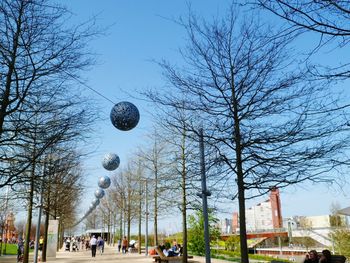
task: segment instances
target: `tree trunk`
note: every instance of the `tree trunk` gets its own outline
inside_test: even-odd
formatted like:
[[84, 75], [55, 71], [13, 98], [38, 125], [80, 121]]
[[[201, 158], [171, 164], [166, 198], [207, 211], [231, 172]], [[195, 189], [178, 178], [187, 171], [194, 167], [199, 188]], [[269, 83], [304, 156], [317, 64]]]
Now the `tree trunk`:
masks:
[[[59, 219], [58, 224], [58, 239], [56, 251], [58, 252], [60, 248], [61, 240], [61, 226], [62, 228], [61, 223], [61, 222]], [[56, 219], [56, 216], [53, 217]]]
[[183, 263], [187, 263], [188, 262], [187, 241], [187, 209], [186, 188], [186, 175], [187, 177], [186, 168], [186, 152], [185, 154], [186, 146], [186, 132], [184, 128], [183, 132], [182, 143], [181, 149], [182, 151], [181, 155], [182, 167], [181, 177], [182, 175], [182, 186], [181, 184], [182, 190], [182, 231], [183, 243], [182, 241], [183, 250], [182, 261]]
[[232, 91], [232, 104], [234, 111], [234, 133], [233, 135], [235, 143], [236, 149], [235, 148], [236, 155], [237, 177], [238, 194], [239, 208], [239, 214], [240, 236], [241, 263], [249, 263], [248, 251], [247, 242], [246, 225], [245, 210], [245, 190], [243, 174], [242, 159], [241, 139], [240, 128], [240, 122], [238, 114], [238, 104], [236, 99], [234, 81], [233, 82], [234, 77], [233, 68], [231, 71], [232, 81], [231, 85]]
[[129, 190], [127, 204], [127, 237], [129, 243], [130, 241], [131, 224], [131, 191], [129, 186]]
[[[123, 207], [121, 207], [120, 212], [120, 224], [119, 228], [120, 226], [119, 233], [119, 238], [121, 242], [123, 238]], [[123, 200], [122, 201], [123, 203]]]
[[59, 249], [63, 247], [64, 241], [64, 237], [65, 227], [63, 222], [61, 225], [60, 237], [59, 248]]
[[[44, 241], [42, 255], [42, 262], [46, 262], [47, 249], [48, 231], [49, 222], [50, 214], [50, 198], [51, 188], [51, 184], [49, 183], [47, 187], [47, 196], [46, 209], [45, 213], [46, 213], [45, 221], [44, 234]], [[49, 171], [49, 177], [48, 182], [51, 182], [51, 174]]]
[[142, 218], [142, 183], [140, 179], [139, 186], [139, 214], [138, 231], [138, 253], [141, 254], [141, 234]]
[[48, 237], [47, 239], [48, 234], [49, 218], [50, 214], [49, 216], [49, 210], [50, 212], [49, 208], [47, 208], [46, 213], [45, 219], [44, 232], [44, 240], [42, 254], [42, 262], [46, 262], [47, 247], [47, 243]]
[[158, 241], [158, 206], [158, 172], [156, 167], [155, 172], [155, 184], [154, 201], [154, 242], [155, 246], [159, 246]]

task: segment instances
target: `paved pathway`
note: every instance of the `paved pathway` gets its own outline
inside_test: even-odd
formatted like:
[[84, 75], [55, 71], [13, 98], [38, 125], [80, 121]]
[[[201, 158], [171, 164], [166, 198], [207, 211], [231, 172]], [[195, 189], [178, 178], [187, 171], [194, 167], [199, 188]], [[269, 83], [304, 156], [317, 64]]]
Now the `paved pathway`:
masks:
[[[96, 262], [101, 263], [128, 263], [152, 263], [153, 261], [152, 256], [147, 257], [136, 253], [128, 254], [124, 254], [116, 252], [116, 248], [107, 246], [103, 255], [100, 255], [98, 251], [95, 258], [91, 258], [91, 250], [86, 251], [72, 252], [62, 251], [58, 252], [55, 259], [48, 259], [46, 263], [92, 263]], [[6, 257], [0, 257], [0, 263], [16, 263], [16, 256], [8, 256]], [[191, 259], [190, 262], [195, 263], [205, 263], [205, 258], [201, 257], [194, 257], [194, 259]], [[228, 263], [229, 261], [214, 259], [211, 260], [212, 263]], [[29, 262], [33, 262], [32, 260]]]

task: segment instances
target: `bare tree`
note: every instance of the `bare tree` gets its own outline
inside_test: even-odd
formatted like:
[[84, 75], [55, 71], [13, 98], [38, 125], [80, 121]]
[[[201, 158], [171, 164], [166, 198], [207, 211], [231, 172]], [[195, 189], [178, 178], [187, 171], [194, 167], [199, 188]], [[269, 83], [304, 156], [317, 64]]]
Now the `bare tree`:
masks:
[[112, 187], [110, 192], [111, 196], [108, 197], [109, 201], [111, 199], [115, 201], [114, 206], [115, 204], [120, 212], [120, 239], [122, 236], [122, 232], [130, 242], [130, 238], [131, 226], [134, 219], [137, 218], [139, 211], [139, 184], [138, 184], [136, 168], [134, 169], [130, 161], [126, 169], [115, 174], [112, 179]]
[[[342, 103], [329, 93], [326, 83], [309, 83], [306, 71], [296, 65], [296, 60], [287, 52], [290, 41], [289, 35], [276, 37], [271, 28], [266, 28], [255, 21], [239, 18], [237, 8], [233, 6], [225, 19], [215, 20], [210, 23], [198, 19], [192, 14], [188, 19], [179, 21], [187, 31], [189, 42], [187, 47], [181, 51], [186, 65], [182, 68], [178, 68], [165, 61], [160, 63], [171, 88], [162, 93], [153, 93], [152, 99], [167, 107], [184, 109], [192, 112], [200, 118], [199, 122], [188, 123], [188, 128], [196, 134], [201, 124], [205, 129], [205, 142], [215, 150], [217, 171], [216, 176], [218, 182], [233, 182], [237, 184], [236, 189], [227, 188], [223, 194], [230, 198], [238, 197], [240, 217], [240, 242], [242, 262], [249, 263], [245, 219], [245, 199], [265, 194], [273, 187], [284, 187], [306, 181], [319, 182], [334, 182], [335, 174], [328, 173], [349, 160], [343, 153], [349, 148], [348, 127], [346, 118], [347, 108], [333, 106]], [[177, 94], [186, 94], [186, 103], [182, 100], [177, 100]]]
[[[12, 180], [29, 168], [28, 163], [24, 164], [19, 159], [18, 152], [12, 147], [21, 142], [21, 134], [25, 128], [23, 124], [31, 120], [30, 115], [22, 113], [28, 111], [29, 104], [33, 102], [32, 98], [40, 96], [52, 96], [52, 100], [63, 102], [62, 94], [72, 94], [73, 89], [67, 89], [70, 80], [77, 78], [80, 71], [86, 69], [92, 62], [91, 53], [87, 48], [88, 40], [94, 35], [89, 24], [84, 24], [71, 27], [64, 25], [68, 12], [65, 8], [58, 6], [47, 0], [20, 0], [16, 1], [5, 0], [0, 3], [0, 85], [0, 142], [1, 160], [0, 167], [2, 175], [0, 181], [0, 188], [8, 184], [13, 184]], [[35, 159], [40, 157], [43, 151], [38, 150]]]
[[101, 200], [99, 207], [100, 209], [99, 217], [101, 217], [101, 228], [102, 228], [107, 225], [108, 233], [110, 233], [108, 240], [107, 240], [109, 244], [112, 242], [111, 237], [113, 236], [111, 235], [113, 228], [112, 230], [112, 226], [114, 223], [114, 219], [119, 211], [120, 207], [117, 204], [119, 200], [118, 199], [116, 194], [113, 189], [108, 189], [106, 192], [106, 197]]
[[165, 210], [168, 198], [166, 196], [170, 189], [168, 180], [169, 178], [169, 172], [167, 168], [169, 163], [167, 156], [167, 145], [166, 141], [162, 139], [158, 131], [154, 130], [149, 136], [151, 142], [153, 143], [147, 148], [145, 147], [146, 150], [140, 151], [139, 155], [143, 161], [142, 163], [144, 167], [149, 182], [148, 186], [153, 187], [153, 194], [152, 199], [153, 205], [149, 213], [153, 214], [154, 232], [154, 244], [157, 245], [159, 244], [158, 235], [158, 223], [161, 212]]
[[[45, 190], [43, 193], [43, 210], [45, 214], [44, 233], [43, 232], [44, 241], [44, 245], [42, 253], [42, 261], [46, 262], [46, 254], [48, 233], [49, 219], [51, 218], [56, 219], [59, 217], [66, 221], [66, 215], [75, 218], [77, 204], [81, 201], [80, 198], [83, 188], [82, 179], [82, 174], [80, 166], [81, 165], [80, 161], [81, 157], [75, 150], [70, 148], [74, 146], [73, 141], [62, 143], [61, 142], [60, 147], [54, 147], [50, 148], [50, 152], [45, 160], [45, 172], [42, 179]], [[71, 226], [67, 225], [68, 229]]]
[[[31, 166], [23, 174], [11, 179], [11, 184], [14, 189], [18, 189], [20, 195], [23, 187], [29, 186], [29, 191], [27, 211], [28, 211], [27, 221], [26, 240], [24, 258], [25, 262], [27, 259], [29, 250], [30, 228], [35, 194], [40, 195], [43, 190], [43, 181], [46, 173], [42, 172], [45, 160], [36, 158], [41, 155], [51, 147], [56, 146], [55, 150], [59, 155], [58, 145], [62, 146], [69, 141], [73, 146], [73, 142], [79, 138], [83, 139], [83, 134], [86, 130], [87, 112], [81, 110], [76, 108], [76, 104], [71, 101], [63, 102], [52, 101], [50, 95], [48, 100], [46, 96], [36, 97], [33, 96], [31, 102], [27, 105], [24, 103], [19, 111], [23, 116], [27, 116], [26, 121], [21, 125], [22, 129], [18, 134], [21, 141], [17, 141], [13, 148], [16, 149], [16, 154], [22, 158], [15, 161], [26, 167]], [[73, 165], [73, 159], [66, 158], [66, 162], [71, 161], [70, 165]]]
[[[309, 0], [257, 0], [256, 3], [281, 18], [288, 23], [290, 27], [286, 30], [291, 34], [303, 34], [306, 32], [312, 32], [318, 34], [319, 38], [319, 43], [311, 52], [318, 54], [317, 51], [322, 47], [327, 46], [331, 46], [331, 49], [347, 49], [350, 39], [350, 28], [349, 24], [350, 18], [350, 1], [347, 0], [343, 1], [323, 0], [325, 1]], [[342, 62], [337, 60], [337, 63], [343, 63], [332, 67], [322, 67], [322, 72], [314, 72], [319, 75], [327, 77], [348, 78], [350, 77], [349, 61]], [[335, 43], [335, 47], [331, 45]]]
[[123, 173], [118, 172], [111, 177], [112, 184], [108, 192], [108, 197], [114, 204], [117, 210], [117, 215], [119, 223], [119, 231], [118, 229], [119, 234], [118, 237], [120, 241], [122, 240], [124, 232], [123, 231], [124, 211], [126, 200], [125, 201], [126, 195], [124, 182]]
[[[197, 151], [193, 149], [198, 147], [197, 142], [188, 134], [187, 125], [191, 118], [183, 109], [173, 109], [170, 111], [166, 111], [166, 109], [161, 109], [157, 117], [159, 128], [159, 135], [167, 144], [168, 168], [167, 173], [168, 175], [166, 181], [161, 183], [169, 190], [166, 193], [165, 198], [169, 203], [170, 207], [177, 206], [181, 212], [182, 216], [182, 235], [183, 257], [182, 262], [188, 262], [187, 243], [188, 238], [187, 231], [187, 210], [198, 207], [197, 193], [201, 192], [195, 183], [198, 182], [198, 163], [199, 161]], [[151, 97], [149, 93], [144, 95]], [[167, 209], [167, 213], [171, 213], [171, 211]]]

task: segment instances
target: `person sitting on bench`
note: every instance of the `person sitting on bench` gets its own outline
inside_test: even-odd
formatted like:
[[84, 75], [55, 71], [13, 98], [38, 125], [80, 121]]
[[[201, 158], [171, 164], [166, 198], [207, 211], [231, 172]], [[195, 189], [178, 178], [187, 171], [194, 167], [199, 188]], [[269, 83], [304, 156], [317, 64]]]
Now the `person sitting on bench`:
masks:
[[173, 257], [178, 256], [178, 253], [174, 252], [170, 247], [170, 245], [171, 244], [167, 243], [166, 242], [165, 247], [163, 251], [164, 255], [168, 257]]

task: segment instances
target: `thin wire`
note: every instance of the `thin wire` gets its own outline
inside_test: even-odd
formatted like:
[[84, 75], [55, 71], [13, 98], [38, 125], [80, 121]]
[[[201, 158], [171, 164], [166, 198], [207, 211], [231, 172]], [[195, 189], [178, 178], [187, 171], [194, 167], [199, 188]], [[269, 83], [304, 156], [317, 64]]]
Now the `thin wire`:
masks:
[[65, 73], [74, 79], [82, 85], [99, 95], [101, 97], [112, 103], [113, 105], [117, 104], [105, 96], [101, 93], [89, 86], [79, 79], [73, 75], [66, 71], [64, 71]]

